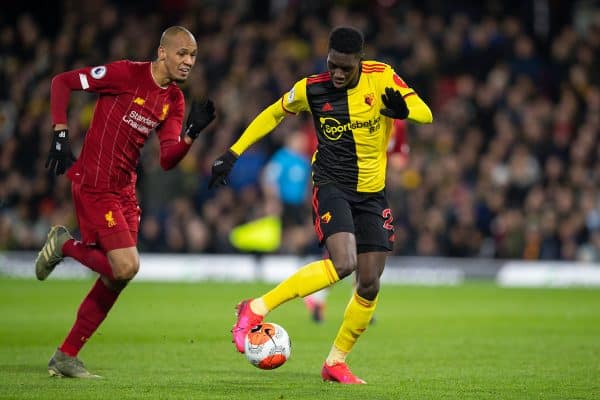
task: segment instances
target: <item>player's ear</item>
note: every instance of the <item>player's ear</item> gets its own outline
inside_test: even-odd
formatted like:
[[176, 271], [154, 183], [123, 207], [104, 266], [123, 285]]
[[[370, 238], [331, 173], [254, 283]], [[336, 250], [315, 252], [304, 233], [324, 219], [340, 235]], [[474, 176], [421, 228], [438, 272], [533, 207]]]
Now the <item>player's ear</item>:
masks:
[[159, 46], [157, 52], [158, 60], [160, 61], [164, 61], [166, 58], [166, 51], [164, 47], [163, 46]]

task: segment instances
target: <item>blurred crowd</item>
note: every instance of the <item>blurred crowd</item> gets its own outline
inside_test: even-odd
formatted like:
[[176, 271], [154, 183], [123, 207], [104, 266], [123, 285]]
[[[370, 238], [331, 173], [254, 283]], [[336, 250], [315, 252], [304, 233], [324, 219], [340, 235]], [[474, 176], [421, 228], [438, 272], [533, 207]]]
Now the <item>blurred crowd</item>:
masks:
[[[433, 109], [434, 124], [421, 126], [406, 124], [404, 154], [391, 153], [386, 191], [393, 211], [396, 239], [395, 254], [437, 256], [600, 261], [600, 13], [593, 2], [575, 2], [567, 8], [552, 9], [553, 2], [516, 2], [547, 5], [547, 9], [526, 10], [514, 15], [504, 14], [491, 2], [470, 7], [426, 6], [397, 1], [342, 2], [324, 1], [198, 1], [154, 2], [133, 8], [102, 0], [63, 3], [59, 21], [52, 25], [34, 13], [20, 13], [12, 19], [2, 19], [0, 34], [0, 250], [38, 250], [51, 224], [64, 224], [76, 230], [68, 179], [51, 175], [44, 167], [51, 136], [49, 93], [51, 77], [65, 70], [122, 59], [147, 60], [154, 58], [161, 31], [172, 23], [186, 26], [197, 36], [199, 55], [191, 77], [183, 87], [187, 99], [210, 97], [215, 101], [219, 116], [177, 168], [167, 173], [160, 169], [158, 141], [153, 136], [144, 149], [139, 170], [138, 196], [143, 212], [138, 244], [142, 251], [208, 253], [237, 252], [228, 237], [234, 227], [271, 215], [282, 216], [281, 254], [319, 253], [312, 226], [310, 180], [310, 155], [316, 143], [310, 115], [287, 118], [274, 132], [240, 157], [228, 186], [211, 192], [206, 188], [212, 160], [232, 144], [254, 116], [304, 76], [324, 71], [329, 30], [336, 25], [354, 25], [366, 34], [366, 58], [390, 63]], [[73, 93], [69, 109], [69, 129], [77, 154], [93, 111], [94, 94]]]

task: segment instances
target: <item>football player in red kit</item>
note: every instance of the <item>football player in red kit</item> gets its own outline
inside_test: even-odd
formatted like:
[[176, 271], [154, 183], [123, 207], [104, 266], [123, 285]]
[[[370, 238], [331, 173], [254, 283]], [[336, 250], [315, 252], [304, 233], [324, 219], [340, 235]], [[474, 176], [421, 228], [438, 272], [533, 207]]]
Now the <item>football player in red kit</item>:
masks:
[[[82, 240], [75, 241], [64, 226], [53, 226], [36, 260], [36, 277], [43, 281], [65, 257], [71, 257], [101, 275], [78, 309], [76, 320], [70, 332], [50, 360], [48, 367], [49, 375], [85, 378], [99, 377], [87, 371], [77, 356], [82, 347], [103, 321], [121, 292], [139, 270], [139, 257], [136, 246], [141, 211], [135, 195], [136, 169], [142, 147], [152, 131], [156, 132], [160, 142], [160, 165], [166, 170], [173, 168], [187, 153], [193, 141], [215, 117], [214, 104], [209, 100], [192, 103], [183, 136], [182, 129], [185, 106], [183, 93], [176, 83], [185, 82], [196, 60], [197, 46], [194, 36], [185, 28], [175, 25], [163, 31], [155, 60], [146, 62], [118, 61], [104, 65], [68, 71], [54, 76], [51, 87], [51, 110], [54, 128], [52, 144], [46, 165], [57, 175], [66, 173], [72, 184], [72, 194]], [[92, 120], [86, 135], [79, 159], [75, 161], [70, 146], [67, 125], [67, 109], [70, 93], [75, 89], [99, 94]]]

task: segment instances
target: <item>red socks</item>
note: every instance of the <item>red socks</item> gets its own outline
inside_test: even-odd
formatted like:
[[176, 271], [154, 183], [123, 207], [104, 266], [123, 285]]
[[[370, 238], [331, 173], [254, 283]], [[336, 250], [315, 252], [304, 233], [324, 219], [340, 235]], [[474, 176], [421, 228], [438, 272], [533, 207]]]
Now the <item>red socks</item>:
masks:
[[74, 239], [70, 239], [63, 245], [62, 250], [64, 256], [68, 256], [75, 259], [85, 266], [98, 273], [110, 279], [114, 279], [113, 272], [107, 257], [102, 251], [95, 247], [88, 246], [79, 241], [75, 241]]
[[86, 342], [92, 335], [105, 318], [111, 308], [119, 296], [119, 292], [115, 292], [106, 287], [99, 277], [94, 285], [79, 307], [76, 320], [70, 332], [59, 349], [70, 356], [75, 357]]

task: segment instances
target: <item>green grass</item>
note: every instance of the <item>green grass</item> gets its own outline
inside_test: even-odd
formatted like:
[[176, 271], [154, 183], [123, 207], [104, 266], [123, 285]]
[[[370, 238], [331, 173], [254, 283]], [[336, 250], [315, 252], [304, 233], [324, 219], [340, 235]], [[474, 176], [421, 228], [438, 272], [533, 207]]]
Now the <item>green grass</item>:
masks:
[[2, 278], [0, 282], [0, 399], [369, 399], [600, 399], [600, 291], [581, 289], [502, 289], [487, 283], [439, 288], [384, 286], [376, 314], [377, 321], [359, 341], [349, 359], [352, 370], [370, 384], [362, 386], [342, 386], [320, 382], [320, 369], [340, 322], [344, 307], [350, 295], [350, 284], [342, 283], [331, 292], [325, 322], [319, 326], [311, 323], [301, 301], [296, 300], [275, 310], [267, 319], [281, 324], [288, 330], [293, 342], [292, 359], [275, 371], [261, 371], [248, 364], [243, 356], [234, 352], [229, 332], [234, 316], [233, 307], [239, 299], [260, 294], [270, 286], [214, 283], [191, 284], [131, 283], [105, 322], [80, 355], [90, 370], [106, 377], [98, 381], [48, 378], [46, 363], [71, 326], [78, 304], [91, 286], [90, 281], [27, 281]]

